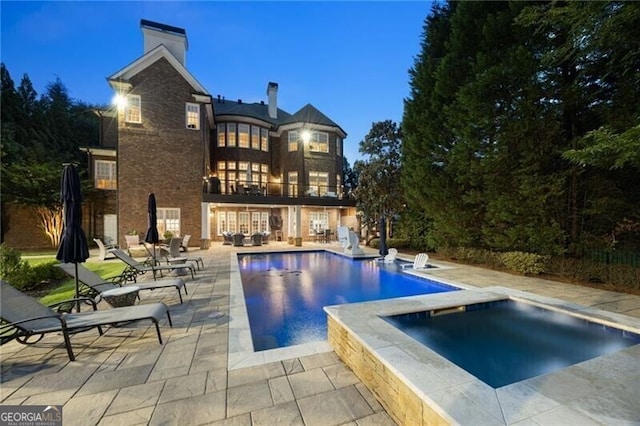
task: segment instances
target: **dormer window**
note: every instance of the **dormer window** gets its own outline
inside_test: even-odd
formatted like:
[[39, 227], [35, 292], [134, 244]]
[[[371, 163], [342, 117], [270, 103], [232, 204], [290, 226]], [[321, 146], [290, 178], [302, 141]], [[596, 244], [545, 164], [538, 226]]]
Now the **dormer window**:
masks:
[[193, 103], [186, 103], [185, 111], [186, 119], [186, 128], [194, 130], [199, 130], [200, 124], [200, 105]]
[[141, 123], [141, 99], [140, 95], [133, 95], [129, 94], [131, 95], [127, 95], [127, 101], [125, 107], [125, 122], [132, 123]]

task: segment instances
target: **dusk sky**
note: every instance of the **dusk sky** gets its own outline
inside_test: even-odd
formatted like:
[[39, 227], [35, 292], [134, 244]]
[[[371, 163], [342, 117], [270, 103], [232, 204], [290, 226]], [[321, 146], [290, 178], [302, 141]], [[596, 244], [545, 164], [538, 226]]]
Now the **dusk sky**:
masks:
[[108, 105], [114, 95], [105, 78], [143, 55], [143, 42], [140, 20], [145, 19], [186, 29], [188, 41], [186, 67], [214, 98], [219, 94], [227, 99], [248, 102], [267, 101], [266, 88], [270, 80], [279, 83], [278, 106], [291, 114], [310, 103], [340, 125], [349, 134], [345, 140], [345, 155], [351, 164], [360, 157], [358, 146], [374, 122], [389, 119], [401, 123], [404, 99], [409, 95], [409, 70], [418, 54], [424, 21], [430, 9], [430, 2], [363, 2], [359, 1], [331, 2], [231, 2], [203, 1], [181, 2], [118, 2], [68, 1], [51, 2], [1, 1], [1, 58], [17, 87], [23, 75], [28, 74], [39, 95], [43, 93], [47, 84], [59, 77], [69, 91], [71, 97], [91, 104]]

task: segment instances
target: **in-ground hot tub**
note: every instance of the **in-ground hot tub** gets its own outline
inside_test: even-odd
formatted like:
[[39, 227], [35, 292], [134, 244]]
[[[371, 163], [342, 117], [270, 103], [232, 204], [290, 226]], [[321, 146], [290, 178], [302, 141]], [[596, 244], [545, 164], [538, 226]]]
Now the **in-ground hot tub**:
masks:
[[[625, 422], [633, 423], [640, 419], [640, 408], [634, 399], [640, 384], [640, 344], [633, 340], [640, 332], [640, 319], [629, 317], [500, 287], [483, 289], [328, 307], [329, 341], [336, 352], [372, 392], [398, 424], [509, 424], [529, 419], [544, 424], [562, 421], [582, 424], [596, 421], [605, 424]], [[446, 357], [390, 324], [387, 317], [395, 316], [420, 317], [427, 311], [432, 318], [445, 318], [444, 312], [454, 316], [458, 310], [511, 303], [517, 301], [517, 305], [526, 311], [553, 316], [559, 311], [560, 323], [586, 320], [595, 328], [611, 327], [610, 334], [632, 339], [630, 345], [612, 344], [612, 352], [572, 365], [560, 365], [547, 372], [540, 372], [530, 378], [511, 378], [509, 384], [490, 385]], [[469, 355], [478, 357], [478, 363], [495, 362], [471, 348], [459, 350], [474, 351]], [[516, 339], [527, 341], [528, 327]], [[544, 363], [553, 366], [557, 361], [552, 357]], [[545, 343], [530, 341], [531, 346], [545, 345]], [[552, 328], [562, 327], [556, 323]]]
[[640, 343], [640, 335], [624, 330], [527, 303], [510, 299], [459, 306], [449, 308], [388, 316], [383, 318], [395, 327], [475, 376], [492, 387], [496, 388], [562, 369], [568, 366], [629, 347]]

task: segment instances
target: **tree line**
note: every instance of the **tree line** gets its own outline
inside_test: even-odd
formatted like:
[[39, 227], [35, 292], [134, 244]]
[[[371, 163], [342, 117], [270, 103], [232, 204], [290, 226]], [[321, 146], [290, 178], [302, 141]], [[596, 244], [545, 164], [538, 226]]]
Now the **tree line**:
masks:
[[2, 241], [7, 228], [6, 203], [16, 203], [34, 208], [40, 220], [40, 226], [51, 242], [52, 246], [57, 246], [62, 228], [60, 193], [60, 183], [63, 163], [74, 163], [79, 165], [78, 169], [84, 174], [85, 194], [91, 194], [91, 186], [86, 177], [87, 157], [78, 149], [82, 146], [98, 145], [99, 136], [99, 120], [93, 112], [97, 107], [71, 98], [65, 85], [58, 79], [48, 84], [41, 96], [36, 92], [29, 77], [25, 73], [17, 87], [4, 63], [0, 65], [1, 81], [0, 101], [2, 106], [1, 111], [0, 190], [2, 194]]
[[410, 88], [402, 119], [401, 188], [406, 204], [399, 212], [410, 229], [419, 229], [422, 248], [468, 247], [501, 251], [523, 251], [547, 255], [576, 254], [586, 247], [627, 248], [637, 250], [640, 246], [640, 2], [457, 2], [435, 3], [424, 22], [420, 51], [409, 71]]

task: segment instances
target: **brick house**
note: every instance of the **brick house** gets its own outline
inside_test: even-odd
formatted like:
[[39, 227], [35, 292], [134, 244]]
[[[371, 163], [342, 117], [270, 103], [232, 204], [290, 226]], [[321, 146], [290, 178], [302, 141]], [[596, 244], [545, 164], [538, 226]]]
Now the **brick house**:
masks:
[[124, 244], [124, 236], [134, 231], [142, 236], [147, 227], [147, 196], [151, 191], [157, 196], [159, 233], [169, 230], [178, 235], [192, 234], [191, 244], [206, 247], [212, 241], [222, 241], [222, 232], [243, 233], [270, 232], [272, 238], [300, 237], [304, 240], [314, 239], [319, 232], [326, 230], [334, 232], [339, 225], [356, 226], [355, 201], [343, 194], [343, 145], [346, 133], [341, 127], [309, 103], [293, 114], [277, 107], [278, 83], [267, 82], [266, 101], [249, 103], [211, 95], [184, 66], [188, 44], [185, 29], [143, 20], [141, 26], [144, 38], [144, 51], [142, 56], [107, 78], [117, 101], [109, 110], [99, 111], [101, 140], [99, 146], [82, 148], [88, 154], [90, 173], [96, 186], [104, 195], [87, 207], [90, 216], [88, 233]]

